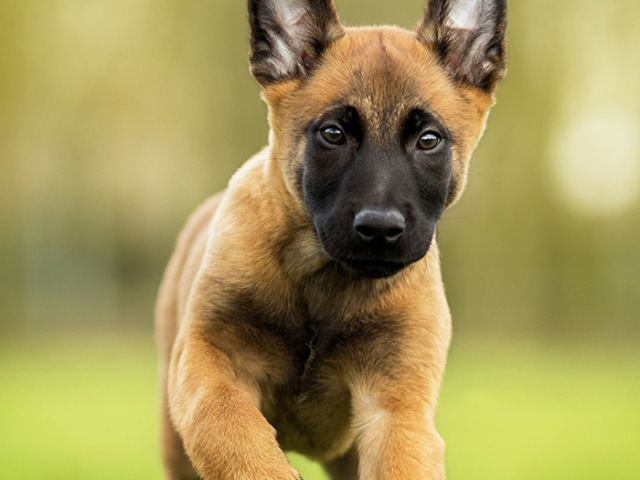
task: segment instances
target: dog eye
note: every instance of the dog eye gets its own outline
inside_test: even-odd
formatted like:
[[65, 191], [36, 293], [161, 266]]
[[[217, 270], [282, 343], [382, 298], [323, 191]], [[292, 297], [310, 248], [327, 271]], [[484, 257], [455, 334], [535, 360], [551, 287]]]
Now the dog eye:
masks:
[[324, 128], [320, 131], [322, 138], [327, 142], [333, 145], [341, 145], [345, 143], [345, 135], [339, 127], [333, 126], [329, 126]]
[[417, 145], [418, 149], [426, 151], [430, 151], [435, 149], [440, 143], [442, 139], [440, 135], [433, 131], [426, 131], [419, 139]]

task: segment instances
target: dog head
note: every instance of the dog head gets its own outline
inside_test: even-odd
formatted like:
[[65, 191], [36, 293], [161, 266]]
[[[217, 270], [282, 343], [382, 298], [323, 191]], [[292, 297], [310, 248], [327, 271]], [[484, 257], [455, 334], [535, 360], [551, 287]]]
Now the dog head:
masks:
[[374, 278], [392, 275], [426, 255], [442, 212], [459, 198], [466, 181], [469, 159], [483, 131], [496, 86], [505, 73], [506, 0], [429, 0], [423, 18], [415, 32], [389, 27], [345, 28], [340, 22], [332, 0], [249, 0], [252, 73], [264, 88], [263, 95], [269, 105], [272, 156], [284, 178], [286, 187], [314, 228], [325, 254], [358, 274]]

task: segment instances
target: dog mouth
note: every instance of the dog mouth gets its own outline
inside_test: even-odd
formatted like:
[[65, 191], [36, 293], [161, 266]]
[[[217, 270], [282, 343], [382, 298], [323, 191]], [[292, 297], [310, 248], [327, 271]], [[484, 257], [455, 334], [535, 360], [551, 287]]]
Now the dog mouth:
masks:
[[351, 271], [361, 276], [374, 279], [390, 277], [398, 273], [408, 265], [404, 262], [390, 261], [378, 259], [368, 259], [364, 260], [342, 260], [341, 262]]
[[411, 242], [411, 249], [405, 249], [402, 245], [394, 244], [387, 248], [380, 248], [376, 245], [365, 248], [360, 245], [345, 244], [335, 241], [335, 236], [327, 235], [326, 229], [318, 228], [314, 223], [314, 228], [321, 248], [328, 257], [355, 275], [360, 277], [374, 279], [382, 279], [396, 275], [413, 263], [418, 261], [426, 255], [431, 245], [432, 235], [429, 235], [426, 242]]

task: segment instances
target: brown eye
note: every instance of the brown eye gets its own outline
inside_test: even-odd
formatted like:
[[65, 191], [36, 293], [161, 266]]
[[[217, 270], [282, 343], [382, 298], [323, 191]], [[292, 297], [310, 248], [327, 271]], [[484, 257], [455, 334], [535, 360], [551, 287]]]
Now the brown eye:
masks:
[[417, 146], [420, 150], [429, 151], [433, 150], [440, 144], [441, 140], [441, 136], [437, 133], [433, 131], [428, 131], [421, 136], [418, 141]]
[[345, 136], [341, 129], [337, 127], [333, 126], [329, 126], [324, 128], [320, 131], [322, 138], [327, 142], [333, 145], [342, 145], [345, 141]]

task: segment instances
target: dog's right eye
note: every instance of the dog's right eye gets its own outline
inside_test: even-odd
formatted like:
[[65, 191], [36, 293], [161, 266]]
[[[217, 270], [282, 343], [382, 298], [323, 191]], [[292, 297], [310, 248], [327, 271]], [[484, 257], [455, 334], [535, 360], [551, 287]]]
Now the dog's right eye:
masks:
[[328, 143], [334, 145], [341, 145], [345, 143], [346, 139], [345, 135], [341, 129], [335, 126], [329, 126], [321, 129], [320, 133], [323, 139]]

